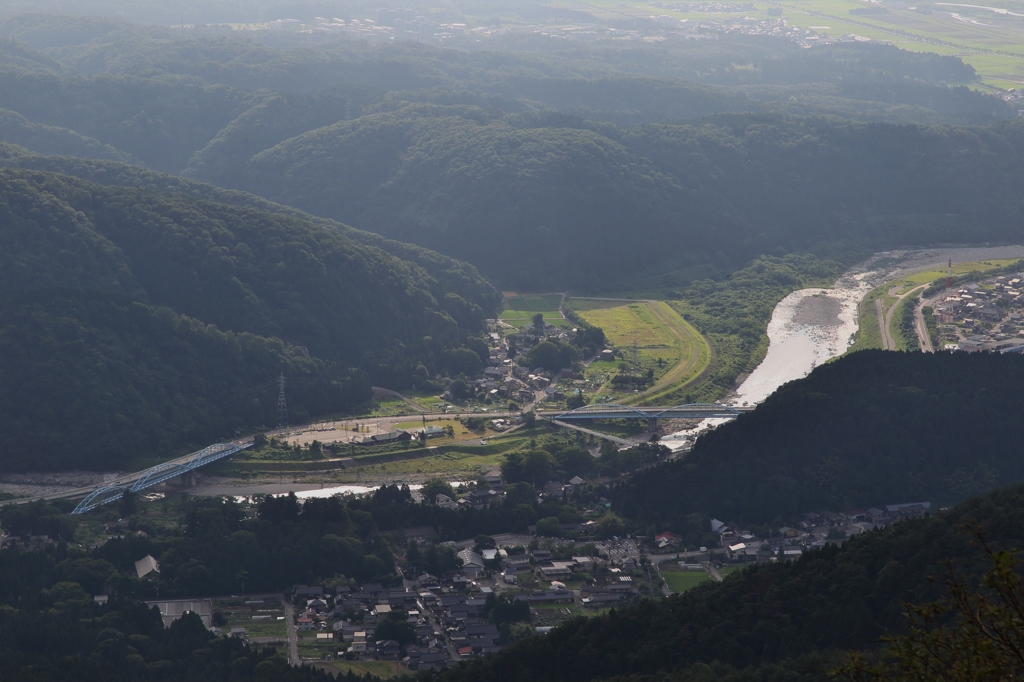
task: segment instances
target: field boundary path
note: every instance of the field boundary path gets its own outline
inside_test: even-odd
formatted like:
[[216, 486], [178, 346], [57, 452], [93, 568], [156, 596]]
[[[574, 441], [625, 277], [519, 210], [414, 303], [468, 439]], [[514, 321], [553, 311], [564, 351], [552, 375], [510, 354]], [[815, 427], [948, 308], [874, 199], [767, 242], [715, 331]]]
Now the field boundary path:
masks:
[[[638, 299], [595, 297], [572, 297], [576, 301], [600, 301], [644, 304], [658, 322], [662, 324], [669, 334], [681, 343], [690, 346], [693, 351], [689, 360], [679, 362], [667, 372], [651, 387], [617, 402], [623, 404], [629, 404], [648, 399], [656, 398], [661, 394], [698, 381], [706, 376], [711, 365], [714, 353], [711, 343], [665, 302], [651, 299]], [[675, 384], [690, 372], [694, 374], [688, 380]], [[703, 361], [704, 365], [699, 371], [693, 373]], [[702, 347], [707, 349], [706, 357], [702, 352]]]
[[923, 291], [915, 304], [915, 329], [917, 333], [922, 352], [933, 353], [935, 349], [933, 347], [930, 335], [928, 331], [923, 312]]

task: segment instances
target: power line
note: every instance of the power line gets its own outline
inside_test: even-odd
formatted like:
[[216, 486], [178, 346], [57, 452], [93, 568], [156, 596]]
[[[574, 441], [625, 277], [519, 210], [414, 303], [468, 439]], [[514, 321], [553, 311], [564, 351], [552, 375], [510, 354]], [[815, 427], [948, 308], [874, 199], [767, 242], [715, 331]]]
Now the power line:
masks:
[[279, 375], [278, 384], [279, 389], [277, 410], [278, 416], [278, 427], [288, 426], [288, 416], [285, 389], [285, 378], [283, 372]]

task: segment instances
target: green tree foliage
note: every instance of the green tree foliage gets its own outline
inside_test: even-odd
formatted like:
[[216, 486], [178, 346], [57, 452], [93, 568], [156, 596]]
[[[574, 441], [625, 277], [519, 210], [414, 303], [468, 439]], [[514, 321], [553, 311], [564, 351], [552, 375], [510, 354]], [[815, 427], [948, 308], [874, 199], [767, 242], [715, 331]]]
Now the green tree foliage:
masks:
[[608, 512], [597, 521], [598, 531], [603, 538], [609, 538], [613, 536], [622, 535], [625, 530], [625, 525], [622, 519], [613, 513]]
[[413, 561], [407, 557], [413, 567], [418, 570], [417, 575], [424, 572], [435, 576], [439, 576], [448, 571], [453, 570], [460, 565], [460, 561], [451, 547], [446, 545], [431, 545], [421, 552], [417, 561]]
[[700, 438], [687, 458], [640, 472], [615, 492], [615, 508], [621, 515], [682, 532], [705, 532], [691, 527], [689, 515], [703, 512], [745, 524], [769, 523], [779, 515], [788, 523], [798, 514], [813, 509], [843, 510], [904, 501], [928, 501], [942, 506], [1006, 483], [1024, 479], [1024, 467], [1015, 455], [1019, 421], [1013, 417], [1021, 399], [1016, 387], [1024, 372], [1024, 360], [1014, 355], [946, 353], [929, 354], [861, 351], [820, 367], [805, 378], [783, 386], [752, 413], [746, 414]]
[[539, 519], [536, 524], [538, 535], [544, 537], [561, 537], [562, 533], [559, 520], [557, 517], [544, 517], [546, 518]]
[[528, 602], [518, 600], [513, 596], [492, 593], [487, 596], [484, 608], [485, 618], [496, 624], [502, 624], [529, 621], [531, 616]]
[[557, 371], [565, 367], [571, 367], [574, 361], [579, 359], [579, 351], [573, 345], [554, 339], [542, 341], [529, 350], [527, 357], [527, 362], [531, 368], [539, 367], [552, 371]]
[[461, 347], [446, 352], [442, 358], [442, 362], [445, 368], [453, 375], [459, 375], [472, 376], [480, 374], [483, 368], [483, 364], [478, 354], [474, 351], [467, 348]]
[[501, 466], [502, 476], [504, 480], [515, 483], [522, 481], [538, 485], [542, 485], [554, 477], [556, 463], [554, 457], [545, 450], [531, 450], [524, 453], [515, 452], [506, 455]]
[[[448, 352], [482, 329], [484, 308], [467, 302], [475, 297], [472, 281], [459, 289], [467, 298], [448, 292], [422, 268], [311, 222], [148, 191], [106, 188], [48, 172], [0, 170], [1, 218], [5, 227], [0, 236], [0, 370], [6, 378], [0, 389], [4, 431], [24, 446], [5, 450], [8, 468], [111, 467], [143, 451], [160, 453], [233, 435], [235, 431], [274, 422], [274, 377], [286, 374], [291, 417], [300, 421], [314, 415], [352, 409], [368, 400], [371, 381], [399, 386], [410, 381], [420, 361], [439, 368]], [[475, 351], [464, 348], [453, 351], [478, 369], [481, 363]], [[478, 281], [483, 305], [491, 287]], [[62, 404], [61, 419], [53, 419], [54, 404]]]
[[375, 625], [374, 636], [377, 641], [389, 639], [397, 641], [402, 647], [416, 641], [416, 634], [414, 626], [407, 622], [407, 613], [403, 611], [391, 611]]
[[[781, 257], [759, 256], [748, 266], [717, 281], [703, 278], [669, 291], [668, 296], [684, 299], [672, 304], [683, 317], [693, 323], [710, 342], [716, 353], [709, 380], [700, 386], [688, 386], [663, 397], [662, 401], [668, 405], [704, 401], [713, 402], [734, 386], [738, 377], [753, 370], [763, 358], [768, 348], [766, 329], [776, 304], [793, 290], [813, 285], [830, 285], [846, 268], [837, 260], [800, 255], [790, 254]], [[665, 278], [663, 285], [674, 282], [672, 278]]]
[[456, 495], [450, 483], [440, 478], [433, 478], [426, 481], [423, 485], [420, 491], [424, 500], [428, 503], [434, 503], [437, 495], [442, 493], [452, 499], [456, 499]]
[[46, 504], [41, 501], [36, 501], [27, 504], [15, 506], [8, 506], [4, 508], [0, 516], [4, 529], [13, 535], [25, 538], [35, 535], [46, 535], [56, 540], [70, 541], [74, 540], [75, 523], [57, 507]]
[[[567, 285], [598, 289], [635, 272], [711, 266], [721, 276], [760, 254], [820, 247], [837, 251], [837, 241], [861, 250], [877, 249], [896, 242], [929, 243], [970, 235], [970, 239], [1008, 237], [1015, 219], [995, 194], [1022, 171], [1009, 150], [1019, 146], [1020, 126], [1006, 123], [979, 133], [934, 128], [842, 123], [761, 115], [722, 116], [695, 124], [657, 124], [618, 130], [578, 120], [539, 128], [524, 122], [509, 133], [503, 122], [466, 107], [430, 108], [413, 105], [404, 110], [370, 115], [306, 133], [250, 158], [247, 189], [262, 196], [435, 248], [473, 262], [500, 281], [519, 286]], [[922, 186], [908, 180], [931, 172], [955, 152], [961, 172], [986, 179], [967, 191], [945, 174]], [[330, 191], [340, 159], [363, 159], [360, 176], [343, 179], [344, 192]], [[496, 238], [515, 233], [518, 239], [502, 242], [503, 259], [492, 258]], [[485, 230], [473, 216], [484, 213], [492, 217]], [[510, 137], [509, 156], [501, 152]], [[835, 208], [855, 204], [858, 211]]]
[[[157, 607], [147, 607], [141, 598], [154, 596], [155, 584], [135, 578], [133, 561], [149, 553], [160, 557], [162, 573], [158, 575], [160, 596], [207, 594], [214, 590], [229, 593], [238, 587], [232, 583], [238, 565], [246, 566], [254, 581], [275, 579], [276, 591], [302, 577], [297, 565], [282, 561], [272, 548], [290, 536], [289, 552], [316, 554], [326, 547], [335, 562], [343, 558], [335, 553], [338, 538], [323, 532], [340, 528], [330, 522], [324, 508], [300, 507], [295, 517], [277, 522], [261, 520], [245, 523], [232, 503], [198, 502], [190, 514], [186, 536], [126, 536], [89, 550], [63, 541], [34, 550], [14, 548], [0, 552], [0, 668], [8, 679], [70, 679], [98, 682], [105, 680], [222, 680], [237, 679], [305, 681], [334, 679], [312, 668], [292, 668], [272, 649], [245, 646], [238, 638], [214, 638], [197, 615], [189, 612], [166, 628]], [[44, 512], [42, 502], [2, 510], [4, 529], [14, 532], [52, 532], [44, 523], [55, 515]], [[94, 594], [111, 594], [109, 602], [101, 606], [92, 600]], [[350, 538], [363, 553], [372, 539]], [[341, 675], [343, 682], [355, 682], [364, 679], [356, 675]], [[35, 526], [23, 526], [25, 511]], [[277, 531], [285, 537], [273, 539]]]
[[655, 442], [642, 442], [633, 447], [626, 449], [610, 448], [602, 454], [595, 467], [597, 471], [604, 475], [617, 475], [636, 470], [648, 465], [653, 464], [667, 457], [671, 452], [668, 447]]
[[[479, 62], [471, 53], [394, 45], [387, 52], [354, 43], [292, 49], [221, 36], [188, 37], [104, 22], [69, 28], [59, 19], [21, 18], [3, 29], [54, 53], [63, 63], [25, 44], [4, 46], [11, 66], [0, 75], [0, 136], [36, 151], [131, 161], [255, 194], [470, 260], [505, 284], [605, 289], [642, 272], [668, 290], [709, 275], [723, 276], [761, 254], [818, 249], [848, 255], [885, 245], [1011, 238], [1017, 214], [1001, 202], [1019, 173], [1020, 128], [1007, 102], [948, 83], [971, 83], [974, 71], [956, 58], [908, 53], [886, 45], [836, 45], [809, 52], [772, 38], [721, 38], [709, 52], [680, 43], [555, 56], [496, 53]], [[103, 182], [196, 189], [197, 185], [113, 162], [77, 163], [79, 171]], [[53, 168], [68, 162], [35, 158], [13, 162]], [[931, 123], [987, 124], [974, 130]], [[94, 76], [69, 76], [80, 65]]]
[[983, 530], [979, 528], [976, 533], [991, 565], [980, 581], [959, 574], [951, 564], [945, 582], [947, 593], [937, 600], [926, 604], [908, 605], [905, 612], [910, 625], [906, 633], [884, 638], [888, 645], [882, 663], [870, 664], [861, 653], [853, 654], [849, 663], [838, 670], [838, 677], [856, 682], [891, 680], [898, 682], [929, 680], [949, 682], [966, 682], [976, 680], [1010, 681], [1018, 679], [1024, 667], [1024, 599], [1018, 551], [994, 550], [985, 542]]

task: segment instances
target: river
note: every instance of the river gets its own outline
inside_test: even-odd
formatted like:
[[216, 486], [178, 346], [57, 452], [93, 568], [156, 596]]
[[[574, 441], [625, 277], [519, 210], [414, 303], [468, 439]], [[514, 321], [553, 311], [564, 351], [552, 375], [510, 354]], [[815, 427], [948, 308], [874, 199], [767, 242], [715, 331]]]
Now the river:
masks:
[[[831, 288], [811, 288], [794, 291], [777, 304], [767, 328], [769, 347], [764, 359], [723, 402], [738, 406], [759, 404], [785, 383], [804, 377], [817, 366], [846, 352], [855, 339], [858, 328], [858, 305], [867, 293], [882, 283], [924, 270], [944, 267], [949, 259], [956, 263], [1015, 258], [1024, 258], [1024, 245], [995, 247], [956, 247], [882, 252], [855, 266], [842, 275]], [[728, 420], [704, 420], [698, 427], [666, 435], [661, 441], [674, 450], [684, 449], [702, 432]]]

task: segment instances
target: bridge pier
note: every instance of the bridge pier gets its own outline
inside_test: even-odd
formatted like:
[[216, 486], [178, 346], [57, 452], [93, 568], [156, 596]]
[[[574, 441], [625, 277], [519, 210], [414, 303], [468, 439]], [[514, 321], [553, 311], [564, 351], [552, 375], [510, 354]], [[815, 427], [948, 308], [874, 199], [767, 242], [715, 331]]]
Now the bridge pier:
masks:
[[657, 417], [653, 417], [648, 419], [648, 430], [652, 433], [658, 431], [660, 424], [660, 419]]
[[194, 471], [187, 471], [164, 482], [168, 488], [170, 488], [183, 490], [192, 487], [196, 485], [196, 476]]

